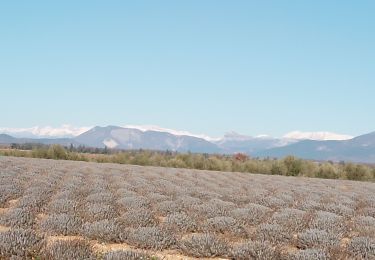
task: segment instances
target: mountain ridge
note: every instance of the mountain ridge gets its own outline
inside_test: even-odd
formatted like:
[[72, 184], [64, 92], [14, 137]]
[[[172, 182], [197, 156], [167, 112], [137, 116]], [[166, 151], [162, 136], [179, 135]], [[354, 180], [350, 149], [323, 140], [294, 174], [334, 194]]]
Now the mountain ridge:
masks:
[[158, 150], [167, 150], [181, 152], [208, 153], [220, 153], [224, 154], [245, 153], [251, 156], [266, 158], [264, 157], [277, 158], [292, 155], [305, 159], [320, 160], [347, 161], [371, 163], [375, 163], [375, 132], [373, 132], [345, 140], [302, 140], [283, 138], [275, 138], [267, 136], [252, 137], [232, 132], [225, 134], [223, 138], [210, 141], [196, 136], [179, 134], [177, 135], [167, 132], [158, 131], [161, 129], [152, 130], [132, 128], [128, 128], [111, 125], [106, 127], [97, 126], [90, 129], [73, 138], [17, 138], [7, 134], [0, 134], [0, 144], [21, 143], [36, 143], [69, 145], [72, 144], [76, 146], [81, 145], [97, 148], [104, 148], [104, 147], [127, 150], [141, 149]]

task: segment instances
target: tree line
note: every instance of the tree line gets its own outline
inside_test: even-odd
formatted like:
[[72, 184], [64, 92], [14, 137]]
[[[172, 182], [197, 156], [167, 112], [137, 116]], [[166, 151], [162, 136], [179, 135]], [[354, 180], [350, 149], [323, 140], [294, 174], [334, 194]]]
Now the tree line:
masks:
[[318, 162], [301, 159], [291, 156], [280, 159], [268, 158], [252, 158], [244, 154], [240, 153], [233, 155], [205, 154], [189, 153], [180, 153], [169, 151], [164, 151], [136, 150], [128, 151], [104, 148], [93, 148], [82, 146], [75, 146], [71, 145], [66, 147], [59, 145], [27, 144], [12, 144], [9, 149], [0, 150], [0, 155], [64, 160], [87, 161], [103, 163], [111, 163], [128, 164], [146, 166], [155, 166], [207, 170], [237, 172], [244, 172], [275, 175], [311, 177], [330, 179], [342, 179], [366, 181], [375, 181], [375, 167], [368, 165], [342, 162], [338, 163], [330, 162]]

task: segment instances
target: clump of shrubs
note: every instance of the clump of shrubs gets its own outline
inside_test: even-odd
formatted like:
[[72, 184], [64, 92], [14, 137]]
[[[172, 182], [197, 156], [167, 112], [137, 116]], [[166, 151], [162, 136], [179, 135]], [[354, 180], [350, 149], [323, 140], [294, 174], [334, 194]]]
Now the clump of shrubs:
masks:
[[266, 216], [272, 211], [271, 209], [265, 206], [257, 204], [252, 203], [248, 203], [245, 208], [238, 208], [231, 211], [229, 215], [236, 219], [240, 224], [245, 225], [249, 225], [258, 224], [264, 221]]
[[109, 204], [99, 203], [87, 203], [85, 208], [80, 211], [81, 214], [86, 220], [91, 221], [97, 221], [107, 219], [111, 219], [116, 218], [118, 214], [114, 206]]
[[88, 222], [82, 225], [81, 231], [84, 236], [88, 238], [106, 242], [119, 242], [120, 240], [121, 234], [123, 230], [114, 220], [103, 220], [91, 223]]
[[333, 213], [329, 212], [322, 211], [318, 211], [316, 214], [315, 218], [312, 220], [311, 224], [311, 228], [325, 230], [329, 232], [339, 233], [343, 232], [345, 228], [345, 224], [343, 218]]
[[297, 209], [289, 208], [284, 208], [286, 209], [282, 209], [278, 212], [274, 213], [271, 219], [271, 222], [274, 223], [278, 224], [290, 231], [299, 231], [303, 230], [306, 224], [306, 220], [305, 217], [306, 213], [303, 211]]
[[151, 256], [147, 254], [134, 251], [118, 250], [116, 251], [112, 251], [108, 252], [103, 255], [103, 260], [148, 260], [156, 260], [159, 259], [154, 256]]
[[174, 245], [175, 245], [176, 241], [174, 237], [168, 232], [157, 227], [140, 227], [142, 228], [134, 229], [130, 230], [127, 241], [131, 244], [143, 249], [163, 250], [164, 249], [169, 248]]
[[86, 201], [92, 203], [102, 203], [109, 204], [113, 202], [114, 201], [114, 197], [112, 193], [108, 192], [99, 192], [91, 194], [86, 197]]
[[75, 239], [71, 240], [58, 240], [51, 243], [46, 246], [42, 251], [43, 259], [62, 259], [66, 260], [71, 259], [76, 259], [95, 260], [96, 256], [93, 251], [92, 247], [88, 241], [79, 239]]
[[77, 201], [68, 199], [55, 199], [57, 200], [53, 200], [48, 206], [48, 211], [52, 213], [59, 214], [63, 214], [63, 213], [67, 214], [71, 214], [75, 213], [78, 209], [78, 205]]
[[176, 212], [180, 212], [182, 211], [182, 207], [175, 201], [171, 201], [167, 200], [169, 201], [164, 201], [157, 203], [154, 207], [155, 212], [159, 214], [160, 215], [165, 216], [172, 213]]
[[65, 214], [53, 214], [42, 220], [40, 224], [41, 229], [45, 232], [56, 235], [74, 235], [78, 234], [80, 229], [82, 225], [82, 220], [79, 218], [73, 215]]
[[0, 207], [3, 207], [6, 203], [8, 201], [21, 195], [22, 193], [21, 194], [22, 189], [21, 189], [20, 185], [19, 185], [15, 183], [7, 184], [3, 183], [5, 184], [0, 184]]
[[204, 229], [208, 232], [231, 234], [236, 236], [245, 237], [247, 236], [246, 230], [240, 225], [238, 224], [234, 218], [230, 217], [227, 217], [223, 216], [225, 217], [216, 217], [207, 219], [204, 224]]
[[123, 214], [121, 217], [117, 218], [117, 223], [118, 223], [123, 227], [129, 228], [150, 227], [156, 226], [158, 223], [157, 219], [154, 216], [150, 210], [140, 208], [142, 209], [132, 209]]
[[177, 204], [184, 210], [188, 210], [192, 207], [200, 204], [201, 203], [202, 203], [200, 199], [193, 197], [192, 197], [188, 195], [181, 195], [183, 196], [179, 196], [176, 200]]
[[147, 198], [140, 196], [136, 196], [132, 197], [125, 197], [118, 200], [117, 199], [117, 204], [121, 207], [127, 210], [133, 209], [148, 208], [149, 206], [149, 202], [147, 199]]
[[272, 243], [278, 244], [287, 242], [291, 239], [291, 235], [289, 231], [284, 229], [283, 227], [277, 224], [273, 224], [265, 223], [266, 224], [261, 224], [258, 228], [256, 232], [256, 237], [261, 241], [268, 241]]
[[228, 216], [230, 211], [234, 209], [236, 206], [234, 203], [220, 200], [221, 199], [212, 199], [208, 201], [199, 205], [194, 206], [192, 207], [193, 211], [195, 211], [198, 216], [204, 216], [210, 218], [220, 216]]
[[312, 248], [327, 248], [335, 246], [337, 246], [339, 243], [338, 237], [324, 230], [314, 229], [310, 229], [298, 234], [298, 247], [303, 249]]
[[178, 231], [189, 232], [193, 232], [197, 230], [197, 224], [191, 217], [184, 213], [172, 213], [166, 217], [165, 224], [167, 227], [178, 230]]
[[30, 228], [34, 225], [35, 221], [35, 214], [31, 211], [26, 208], [13, 208], [4, 214], [4, 215], [0, 216], [0, 224], [11, 227], [18, 228]]
[[330, 259], [328, 255], [324, 250], [320, 249], [306, 249], [304, 250], [300, 250], [296, 252], [291, 254], [288, 256], [288, 260], [326, 260]]
[[244, 243], [234, 246], [234, 247], [231, 251], [231, 255], [232, 259], [247, 260], [255, 259], [264, 260], [276, 260], [280, 259], [280, 255], [279, 253], [269, 242], [265, 241], [251, 241], [251, 240]]
[[375, 239], [374, 239], [367, 237], [357, 237], [352, 239], [348, 246], [348, 249], [353, 256], [356, 257], [366, 259], [375, 259]]
[[34, 231], [27, 229], [12, 229], [4, 232], [0, 232], [0, 258], [21, 257], [26, 259], [35, 256], [35, 252], [39, 252], [39, 251], [43, 244], [43, 238], [35, 233]]
[[334, 213], [341, 216], [351, 216], [354, 214], [354, 210], [353, 209], [339, 203], [328, 203], [322, 205], [322, 209], [329, 212]]
[[196, 257], [223, 257], [227, 256], [230, 248], [226, 242], [218, 238], [212, 234], [194, 234], [189, 237], [184, 239], [180, 242], [179, 247], [185, 254]]

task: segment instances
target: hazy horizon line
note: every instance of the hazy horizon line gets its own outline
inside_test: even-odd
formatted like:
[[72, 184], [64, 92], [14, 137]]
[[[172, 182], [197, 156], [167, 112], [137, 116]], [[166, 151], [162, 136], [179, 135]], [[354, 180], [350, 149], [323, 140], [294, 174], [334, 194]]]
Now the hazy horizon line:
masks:
[[[196, 134], [186, 130], [179, 130], [161, 127], [156, 125], [138, 125], [128, 124], [126, 125], [121, 125], [118, 127], [137, 129], [141, 131], [150, 131], [165, 132], [180, 136], [184, 135], [188, 136], [192, 136], [210, 141], [218, 141], [226, 137], [230, 137], [257, 138], [274, 138], [295, 139], [299, 140], [303, 139], [316, 140], [346, 140], [354, 138], [356, 136], [328, 131], [309, 131], [293, 130], [281, 136], [274, 136], [267, 134], [259, 134], [255, 135], [249, 134], [240, 134], [234, 130], [227, 131], [220, 137], [213, 137], [204, 133]], [[63, 124], [59, 127], [46, 126], [20, 127], [0, 127], [0, 133], [12, 135], [16, 137], [61, 138], [66, 137], [75, 137], [99, 125], [93, 126], [74, 126], [70, 124]]]

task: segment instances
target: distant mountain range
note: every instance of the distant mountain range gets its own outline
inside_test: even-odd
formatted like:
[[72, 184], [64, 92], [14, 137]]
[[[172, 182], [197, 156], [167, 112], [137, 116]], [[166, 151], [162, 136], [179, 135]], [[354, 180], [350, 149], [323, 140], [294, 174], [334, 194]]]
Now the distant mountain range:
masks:
[[130, 128], [125, 128], [114, 126], [109, 126], [105, 127], [95, 127], [73, 139], [76, 141], [87, 146], [100, 147], [106, 147], [120, 149], [138, 149], [163, 150], [168, 150], [181, 152], [185, 152], [189, 151], [193, 152], [210, 153], [218, 153], [220, 150], [217, 145], [201, 138], [191, 136], [183, 135], [180, 136], [165, 132], [153, 131], [142, 131], [138, 129]]
[[[289, 155], [294, 155], [301, 158], [316, 160], [351, 161], [356, 162], [375, 163], [375, 132], [352, 138], [348, 136], [336, 135], [337, 139], [345, 139], [343, 140], [307, 140], [298, 132], [294, 132], [283, 138], [274, 138], [266, 136], [253, 137], [241, 135], [232, 132], [219, 139], [207, 138], [203, 136], [196, 136], [192, 135], [187, 132], [167, 131], [158, 128], [144, 129], [137, 127], [121, 127], [115, 126], [99, 127], [97, 126], [74, 137], [66, 138], [20, 138], [14, 137], [8, 134], [0, 134], [0, 144], [23, 143], [35, 143], [68, 145], [72, 144], [76, 146], [81, 145], [92, 147], [102, 148], [106, 147], [126, 150], [133, 149], [168, 150], [181, 152], [208, 153], [220, 153], [231, 154], [239, 152], [245, 153], [255, 157], [283, 157]], [[334, 136], [332, 133], [322, 132], [320, 133], [314, 133], [316, 139], [329, 139], [329, 136]]]

